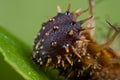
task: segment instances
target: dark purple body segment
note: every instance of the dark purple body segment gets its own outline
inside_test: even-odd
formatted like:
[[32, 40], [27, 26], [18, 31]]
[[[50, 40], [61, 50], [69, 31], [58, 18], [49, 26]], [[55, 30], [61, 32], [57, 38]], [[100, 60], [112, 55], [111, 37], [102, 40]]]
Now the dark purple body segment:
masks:
[[[81, 29], [81, 25], [80, 22], [74, 22], [73, 19], [73, 13], [71, 13], [68, 11], [64, 12], [66, 13], [58, 13], [57, 16], [56, 16], [52, 18], [48, 21], [47, 22], [42, 24], [42, 27], [35, 39], [33, 49], [33, 60], [37, 61], [39, 64], [39, 60], [38, 59], [42, 60], [40, 61], [44, 60], [44, 57], [49, 56], [53, 58], [57, 58], [57, 56], [64, 56], [65, 53], [66, 55], [66, 51], [65, 49], [69, 48], [70, 50], [71, 45], [73, 45], [76, 40], [79, 39], [79, 33]], [[42, 65], [44, 65], [43, 63]]]
[[[34, 42], [32, 57], [33, 61], [39, 65], [40, 67], [52, 69], [56, 69], [59, 71], [59, 75], [62, 76], [69, 80], [120, 80], [120, 64], [119, 62], [120, 58], [116, 54], [109, 46], [111, 43], [115, 38], [120, 31], [115, 27], [108, 22], [107, 22], [110, 26], [116, 30], [116, 31], [113, 35], [108, 41], [103, 44], [100, 44], [95, 40], [93, 35], [94, 31], [94, 25], [95, 27], [94, 21], [94, 17], [92, 9], [93, 5], [93, 0], [88, 0], [89, 2], [89, 9], [84, 10], [81, 10], [79, 9], [71, 13], [70, 10], [70, 4], [68, 4], [68, 7], [66, 12], [64, 13], [62, 13], [60, 8], [59, 6], [57, 7], [58, 11], [58, 14], [54, 17], [52, 18], [48, 21], [42, 24], [42, 26], [35, 39]], [[89, 10], [89, 14], [91, 16], [82, 20], [77, 21], [77, 17], [87, 11], [88, 10]], [[86, 23], [84, 27], [83, 28], [83, 24]]]
[[84, 35], [80, 34], [84, 29], [81, 25], [92, 17], [82, 20], [77, 22], [76, 20], [78, 16], [79, 16], [83, 13], [87, 11], [88, 10], [84, 10], [82, 11], [78, 10], [72, 13], [69, 12], [69, 9], [70, 5], [68, 5], [68, 8], [66, 12], [64, 13], [58, 13], [57, 16], [56, 16], [52, 18], [48, 21], [42, 24], [42, 26], [36, 37], [34, 41], [33, 52], [32, 57], [34, 62], [38, 64], [42, 67], [50, 67], [55, 68], [59, 70], [59, 74], [64, 76], [67, 77], [72, 70], [74, 64], [76, 64], [76, 61], [79, 61], [81, 56], [73, 51], [73, 46], [75, 46], [76, 42], [76, 41], [80, 40], [81, 36], [83, 36]]
[[[81, 28], [79, 23], [73, 24], [72, 23], [70, 24], [66, 23], [68, 24], [65, 23], [65, 24], [58, 25], [59, 29], [57, 30], [53, 30], [53, 28], [49, 30], [49, 36], [45, 36], [47, 37], [44, 36], [44, 37], [45, 41], [40, 45], [43, 46], [43, 49], [39, 50], [39, 53], [45, 52], [43, 53], [46, 54], [53, 56], [62, 55], [64, 55], [66, 52], [64, 48], [66, 45], [70, 45], [69, 46], [73, 45], [75, 41], [79, 39], [79, 37], [78, 39], [79, 33], [81, 29]], [[56, 47], [52, 47], [52, 42], [56, 42], [56, 44], [57, 42]], [[70, 36], [69, 33], [72, 29], [74, 33], [72, 33], [74, 34]], [[38, 55], [41, 56], [41, 54]]]
[[40, 39], [46, 37], [44, 36], [46, 32], [47, 32], [55, 26], [58, 25], [66, 23], [71, 23], [72, 22], [73, 14], [68, 12], [64, 12], [66, 13], [58, 13], [57, 16], [56, 16], [52, 18], [47, 22], [43, 23], [42, 26], [41, 30], [39, 31], [40, 35], [36, 37], [35, 42], [34, 41], [35, 45]]

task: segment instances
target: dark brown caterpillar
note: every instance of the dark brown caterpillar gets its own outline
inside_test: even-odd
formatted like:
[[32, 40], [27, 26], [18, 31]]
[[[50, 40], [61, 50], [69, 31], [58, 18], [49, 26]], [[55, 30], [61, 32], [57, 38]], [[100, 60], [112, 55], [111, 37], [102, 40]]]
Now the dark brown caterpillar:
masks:
[[[91, 0], [89, 0], [89, 11], [90, 17], [83, 20], [77, 21], [76, 22], [76, 18], [86, 11], [88, 11], [88, 9], [84, 10], [78, 10], [74, 12], [71, 13], [69, 10], [70, 10], [70, 4], [68, 4], [68, 7], [66, 12], [64, 13], [61, 12], [61, 8], [58, 6], [58, 15], [52, 18], [47, 22], [42, 25], [42, 28], [35, 39], [33, 49], [33, 60], [37, 63], [42, 67], [50, 67], [58, 69], [59, 73], [68, 79], [73, 80], [119, 80], [120, 78], [120, 65], [119, 61], [120, 59], [119, 57], [109, 46], [118, 34], [120, 31], [120, 29], [114, 26], [107, 21], [108, 24], [115, 29], [116, 32], [114, 34], [105, 44], [102, 44], [102, 45], [97, 42], [96, 41], [93, 36], [94, 32], [94, 18], [92, 8], [93, 10], [93, 1]], [[86, 23], [87, 21], [87, 26], [85, 27], [82, 26], [83, 23]]]
[[41, 66], [46, 65], [53, 65], [51, 66], [55, 65], [55, 67], [60, 66], [61, 66], [62, 64], [63, 68], [66, 60], [70, 65], [74, 65], [73, 64], [68, 57], [69, 55], [72, 56], [71, 52], [70, 47], [72, 50], [72, 47], [71, 47], [75, 42], [76, 40], [80, 40], [80, 37], [79, 32], [84, 30], [85, 29], [81, 27], [82, 24], [91, 18], [93, 17], [91, 15], [89, 18], [82, 20], [78, 22], [76, 22], [76, 20], [77, 16], [78, 16], [87, 11], [88, 9], [82, 11], [78, 10], [76, 12], [72, 13], [69, 12], [70, 6], [70, 4], [69, 3], [67, 11], [64, 13], [60, 13], [60, 11], [58, 7], [58, 12], [59, 12], [57, 16], [52, 18], [48, 22], [43, 24], [42, 28], [38, 34], [38, 35], [35, 40], [34, 45], [35, 43], [33, 50], [33, 56], [34, 62], [35, 60], [38, 64], [39, 62]]

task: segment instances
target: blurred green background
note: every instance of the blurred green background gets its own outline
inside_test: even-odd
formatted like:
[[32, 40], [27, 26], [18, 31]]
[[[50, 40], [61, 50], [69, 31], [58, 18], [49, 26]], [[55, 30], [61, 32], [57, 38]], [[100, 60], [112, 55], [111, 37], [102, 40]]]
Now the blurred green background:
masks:
[[[49, 17], [55, 16], [57, 11], [56, 10], [56, 6], [59, 5], [61, 6], [63, 12], [65, 12], [67, 5], [68, 2], [71, 2], [72, 4], [71, 12], [79, 8], [85, 9], [88, 8], [88, 0], [0, 0], [0, 25], [4, 27], [7, 30], [19, 38], [27, 44], [32, 48], [32, 46], [34, 39], [35, 35], [36, 35], [40, 28], [42, 23], [47, 21]], [[119, 10], [120, 4], [120, 0], [95, 0], [96, 3], [94, 8], [94, 12], [96, 19], [96, 29], [97, 27], [96, 33], [96, 37], [98, 41], [102, 42], [103, 40], [101, 39], [105, 33], [108, 29], [105, 25], [105, 20], [111, 19], [110, 20], [111, 22], [120, 25], [120, 8]], [[0, 53], [0, 80], [21, 80], [24, 79], [10, 67], [4, 60], [4, 59]], [[88, 17], [88, 15], [82, 15], [84, 16], [78, 19], [79, 20], [82, 18]], [[119, 41], [114, 42], [117, 44], [118, 42]]]

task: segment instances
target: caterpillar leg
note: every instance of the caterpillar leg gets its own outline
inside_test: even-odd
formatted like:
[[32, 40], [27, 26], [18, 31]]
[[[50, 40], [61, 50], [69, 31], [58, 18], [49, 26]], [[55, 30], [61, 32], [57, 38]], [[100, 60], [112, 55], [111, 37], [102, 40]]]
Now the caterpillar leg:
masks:
[[115, 32], [110, 39], [107, 40], [106, 43], [105, 43], [101, 45], [103, 49], [104, 48], [109, 47], [109, 46], [115, 39], [120, 32], [120, 28], [118, 27], [116, 27], [110, 23], [111, 22], [106, 21], [109, 25], [111, 27], [115, 30]]

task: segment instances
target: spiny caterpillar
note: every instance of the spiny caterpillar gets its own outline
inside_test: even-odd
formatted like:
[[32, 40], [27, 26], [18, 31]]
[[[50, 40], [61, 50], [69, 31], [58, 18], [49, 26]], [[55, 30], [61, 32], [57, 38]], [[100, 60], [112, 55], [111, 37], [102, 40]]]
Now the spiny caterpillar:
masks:
[[[120, 28], [118, 28], [113, 25], [109, 22], [107, 20], [107, 22], [111, 28], [112, 27], [115, 31], [115, 32], [111, 38], [103, 44], [99, 44], [94, 38], [93, 33], [94, 35], [94, 26], [93, 5], [93, 1], [91, 0], [89, 0], [89, 8], [85, 10], [77, 10], [73, 12], [70, 12], [70, 9], [71, 5], [69, 2], [67, 9], [68, 10], [64, 13], [61, 12], [61, 8], [58, 6], [57, 8], [58, 12], [57, 16], [54, 17], [45, 23], [43, 23], [42, 27], [34, 41], [33, 52], [32, 56], [34, 61], [42, 67], [46, 67], [55, 68], [59, 71], [59, 74], [63, 76], [67, 79], [72, 80], [120, 80], [120, 58], [114, 50], [109, 47], [109, 46], [113, 41], [120, 31]], [[79, 16], [88, 11], [89, 11], [89, 17], [83, 20], [77, 21], [76, 20], [78, 16]], [[87, 23], [87, 26], [85, 27], [81, 25], [85, 23]]]

